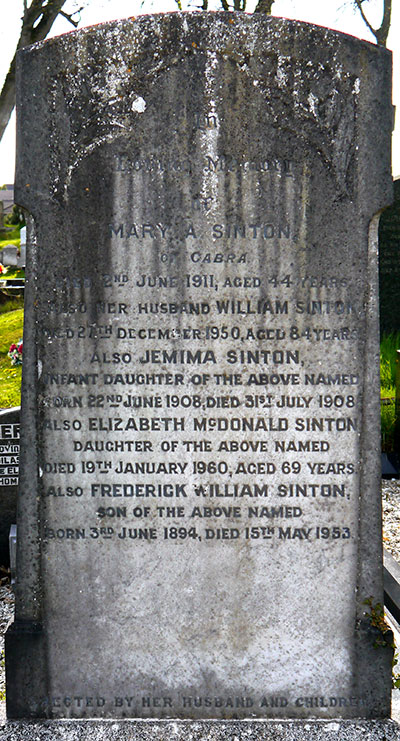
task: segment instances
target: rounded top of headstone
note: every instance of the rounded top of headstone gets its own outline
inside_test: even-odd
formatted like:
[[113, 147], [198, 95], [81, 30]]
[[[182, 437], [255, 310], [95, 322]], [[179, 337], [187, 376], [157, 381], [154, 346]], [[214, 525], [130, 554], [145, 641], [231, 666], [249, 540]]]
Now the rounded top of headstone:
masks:
[[[163, 13], [147, 14], [118, 19], [90, 26], [39, 42], [20, 51], [24, 52], [44, 47], [73, 45], [86, 38], [96, 36], [105, 40], [111, 38], [120, 45], [124, 39], [138, 33], [150, 36], [154, 34], [162, 40], [165, 31], [181, 31], [186, 35], [200, 31], [204, 34], [208, 29], [212, 34], [209, 41], [223, 40], [227, 37], [234, 37], [238, 34], [246, 33], [246, 38], [241, 38], [244, 44], [269, 45], [271, 38], [276, 42], [278, 38], [283, 44], [286, 39], [297, 38], [305, 34], [309, 36], [311, 41], [316, 38], [324, 39], [329, 45], [329, 40], [340, 40], [352, 44], [361, 45], [386, 51], [372, 43], [330, 28], [297, 20], [263, 14], [250, 14], [242, 12], [208, 11], [176, 11]], [[261, 28], [268, 31], [268, 38], [260, 33]], [[326, 56], [328, 51], [326, 47], [319, 51]], [[192, 40], [192, 49], [200, 49]], [[174, 36], [170, 38], [172, 44], [177, 40]], [[311, 50], [306, 44], [304, 51]]]
[[[381, 69], [390, 80], [390, 51], [327, 28], [271, 16], [222, 11], [218, 12], [186, 12], [145, 15], [93, 26], [42, 42], [19, 51], [19, 82], [18, 104], [23, 116], [41, 123], [37, 131], [30, 131], [29, 151], [17, 161], [17, 201], [27, 208], [35, 208], [47, 186], [38, 187], [38, 182], [46, 173], [36, 171], [41, 152], [49, 143], [45, 133], [46, 123], [57, 109], [56, 125], [51, 128], [54, 173], [48, 176], [58, 191], [58, 174], [61, 170], [59, 151], [63, 140], [69, 141], [68, 168], [74, 167], [81, 156], [86, 156], [90, 148], [135, 126], [138, 116], [146, 115], [146, 106], [162, 76], [170, 74], [184, 77], [189, 67], [196, 70], [205, 90], [219, 68], [228, 64], [250, 83], [267, 104], [277, 128], [288, 113], [298, 118], [297, 131], [314, 128], [313, 136], [323, 152], [331, 149], [335, 133], [346, 106], [368, 105], [372, 126], [378, 126], [379, 115], [371, 110], [367, 89], [372, 87], [381, 85]], [[77, 123], [83, 105], [87, 114], [84, 127]], [[221, 89], [215, 93], [222, 99], [225, 94]], [[33, 116], [38, 106], [42, 114]], [[37, 162], [30, 168], [29, 161]]]

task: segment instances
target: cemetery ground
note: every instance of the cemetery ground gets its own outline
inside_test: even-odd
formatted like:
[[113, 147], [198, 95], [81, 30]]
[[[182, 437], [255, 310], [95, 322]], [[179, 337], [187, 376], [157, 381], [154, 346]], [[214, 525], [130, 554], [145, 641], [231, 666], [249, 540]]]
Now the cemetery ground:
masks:
[[14, 299], [10, 299], [1, 304], [0, 302], [0, 382], [1, 392], [0, 407], [5, 408], [19, 406], [20, 402], [21, 366], [12, 366], [8, 353], [10, 346], [22, 338], [23, 318], [23, 309], [19, 300], [19, 302]]
[[[15, 228], [9, 227], [9, 230], [5, 233], [4, 230], [1, 230], [0, 235], [0, 251], [7, 245], [11, 244], [19, 247], [20, 243], [20, 226], [15, 226]], [[1, 255], [0, 257], [0, 264], [1, 262]]]

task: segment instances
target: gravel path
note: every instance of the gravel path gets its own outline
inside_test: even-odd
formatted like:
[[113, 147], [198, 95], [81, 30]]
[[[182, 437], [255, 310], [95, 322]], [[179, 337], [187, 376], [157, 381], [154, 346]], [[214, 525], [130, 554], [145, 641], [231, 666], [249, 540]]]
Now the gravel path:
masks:
[[383, 520], [383, 540], [384, 546], [400, 564], [400, 481], [394, 480], [382, 480], [382, 498]]
[[[400, 564], [400, 481], [394, 480], [382, 480], [383, 535], [384, 546]], [[13, 618], [14, 602], [14, 597], [10, 586], [2, 576], [0, 571], [0, 719], [5, 718], [5, 701], [4, 650], [4, 636], [6, 629]], [[399, 708], [392, 716], [399, 722], [400, 720], [400, 702], [397, 698], [398, 691], [397, 690], [393, 710], [398, 704]]]
[[4, 584], [0, 586], [0, 719], [5, 717], [5, 681], [4, 658], [4, 635], [7, 628], [13, 617], [14, 607], [14, 596], [9, 584]]

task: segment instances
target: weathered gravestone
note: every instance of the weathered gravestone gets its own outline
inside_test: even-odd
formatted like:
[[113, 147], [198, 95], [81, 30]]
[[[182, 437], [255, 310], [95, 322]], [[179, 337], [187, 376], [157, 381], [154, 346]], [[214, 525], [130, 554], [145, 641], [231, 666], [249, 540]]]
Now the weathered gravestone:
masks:
[[394, 181], [394, 203], [384, 211], [380, 219], [379, 228], [379, 284], [380, 306], [380, 327], [381, 333], [400, 332], [400, 178]]
[[23, 268], [25, 268], [26, 260], [26, 226], [25, 226], [21, 228], [20, 233], [20, 252], [18, 264], [18, 267]]
[[0, 565], [9, 565], [9, 540], [10, 528], [16, 521], [16, 509], [19, 468], [20, 433], [20, 408], [0, 410]]
[[371, 218], [390, 201], [390, 54], [385, 50], [328, 30], [273, 18], [198, 13], [161, 15], [117, 22], [54, 39], [21, 52], [19, 71], [19, 144], [17, 201], [32, 213], [23, 397], [23, 470], [19, 512], [16, 621], [7, 636], [9, 717], [264, 718], [382, 718], [390, 713], [390, 641], [372, 625], [376, 603], [382, 600], [379, 483], [379, 428], [376, 221]]
[[18, 267], [18, 257], [19, 257], [18, 253], [19, 251], [17, 246], [10, 244], [4, 247], [1, 254], [2, 260], [2, 264], [5, 266], [11, 266]]

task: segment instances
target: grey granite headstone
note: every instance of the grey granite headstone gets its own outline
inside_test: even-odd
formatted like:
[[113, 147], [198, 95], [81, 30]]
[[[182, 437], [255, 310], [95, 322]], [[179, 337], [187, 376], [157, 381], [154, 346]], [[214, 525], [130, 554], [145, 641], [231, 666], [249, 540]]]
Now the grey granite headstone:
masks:
[[18, 263], [18, 248], [14, 245], [9, 244], [4, 247], [1, 253], [2, 263], [5, 266], [12, 266], [17, 267]]
[[376, 627], [382, 595], [379, 484], [379, 435], [377, 270], [377, 212], [391, 201], [390, 152], [390, 54], [385, 50], [325, 29], [279, 19], [222, 13], [159, 15], [117, 22], [57, 38], [23, 51], [19, 60], [19, 146], [16, 201], [31, 213], [23, 385], [23, 445], [18, 532], [16, 620], [7, 637], [8, 717], [193, 719], [268, 718], [380, 718], [390, 714], [391, 637]]
[[379, 224], [379, 285], [380, 307], [380, 326], [381, 334], [400, 331], [400, 178], [394, 181], [394, 203], [383, 212]]
[[21, 228], [20, 233], [20, 253], [18, 263], [18, 267], [23, 268], [25, 268], [26, 260], [26, 226], [25, 226]]
[[9, 535], [11, 525], [16, 522], [16, 511], [19, 470], [20, 435], [20, 407], [0, 411], [0, 565], [9, 565]]

